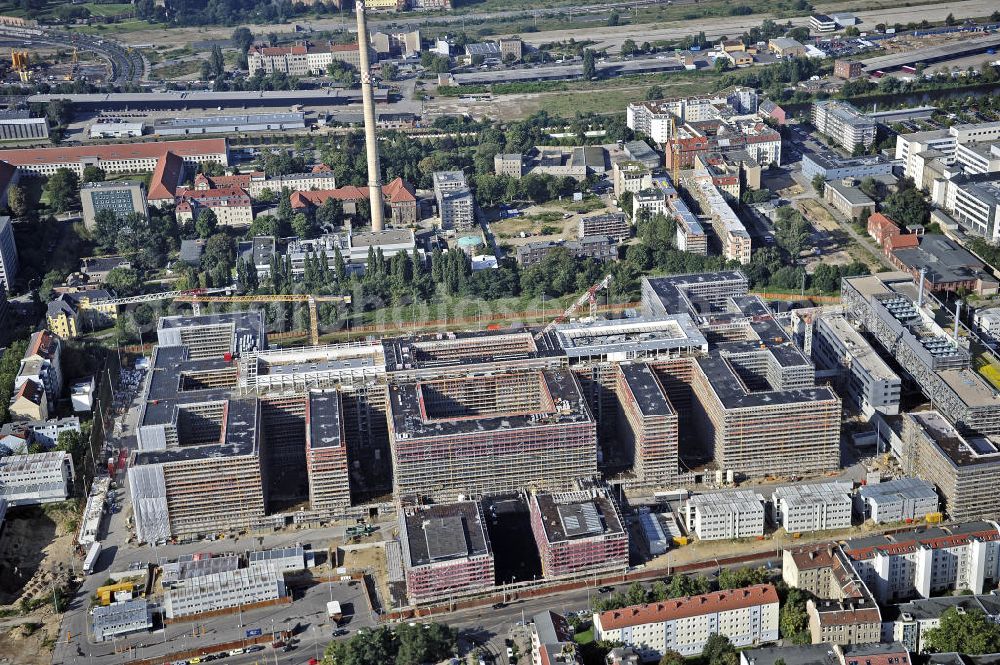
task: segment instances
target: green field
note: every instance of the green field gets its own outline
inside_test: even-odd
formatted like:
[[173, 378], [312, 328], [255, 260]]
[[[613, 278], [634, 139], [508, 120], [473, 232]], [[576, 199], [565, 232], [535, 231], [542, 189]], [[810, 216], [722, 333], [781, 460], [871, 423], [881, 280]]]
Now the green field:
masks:
[[135, 10], [131, 4], [124, 3], [120, 4], [108, 4], [87, 3], [80, 5], [90, 11], [93, 16], [114, 16], [132, 13]]

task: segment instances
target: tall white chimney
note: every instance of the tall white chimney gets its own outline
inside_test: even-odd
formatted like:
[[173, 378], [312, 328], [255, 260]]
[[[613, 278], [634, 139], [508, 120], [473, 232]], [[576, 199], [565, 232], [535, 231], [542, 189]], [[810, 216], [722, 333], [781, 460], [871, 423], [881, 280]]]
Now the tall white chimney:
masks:
[[376, 132], [376, 121], [369, 55], [369, 41], [366, 22], [365, 8], [363, 0], [355, 0], [356, 9], [362, 95], [369, 192], [372, 231], [381, 231], [384, 227], [384, 221], [380, 166]]

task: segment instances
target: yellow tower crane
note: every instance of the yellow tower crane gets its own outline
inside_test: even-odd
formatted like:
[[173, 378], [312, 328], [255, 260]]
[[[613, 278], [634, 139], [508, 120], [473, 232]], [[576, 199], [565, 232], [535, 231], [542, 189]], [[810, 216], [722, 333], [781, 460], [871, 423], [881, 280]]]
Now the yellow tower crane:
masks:
[[174, 302], [198, 304], [203, 303], [262, 303], [285, 302], [306, 302], [309, 308], [310, 324], [310, 336], [311, 344], [315, 346], [319, 343], [317, 302], [330, 302], [348, 304], [352, 301], [350, 296], [335, 296], [304, 294], [223, 296], [190, 294], [184, 294], [173, 298]]
[[29, 61], [29, 55], [28, 51], [16, 51], [12, 49], [11, 52], [11, 56], [12, 68], [18, 73], [19, 77], [22, 82], [27, 82], [30, 80]]

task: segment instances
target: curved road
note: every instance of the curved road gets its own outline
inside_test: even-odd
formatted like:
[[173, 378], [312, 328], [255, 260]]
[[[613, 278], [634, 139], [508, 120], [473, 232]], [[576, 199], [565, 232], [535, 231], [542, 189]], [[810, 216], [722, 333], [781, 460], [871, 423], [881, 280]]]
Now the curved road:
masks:
[[99, 38], [84, 34], [48, 29], [41, 34], [24, 37], [5, 34], [0, 28], [0, 40], [28, 47], [38, 44], [59, 48], [70, 48], [74, 46], [81, 50], [94, 52], [110, 64], [111, 72], [108, 81], [117, 85], [144, 80], [148, 75], [147, 64], [138, 50], [131, 49], [107, 38]]

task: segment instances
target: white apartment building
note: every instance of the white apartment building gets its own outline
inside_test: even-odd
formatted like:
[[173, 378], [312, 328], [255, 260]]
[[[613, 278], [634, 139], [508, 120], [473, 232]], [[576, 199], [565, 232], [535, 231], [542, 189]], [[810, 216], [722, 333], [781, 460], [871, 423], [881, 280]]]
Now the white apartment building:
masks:
[[879, 603], [919, 597], [925, 598], [949, 590], [969, 590], [978, 595], [985, 588], [995, 586], [998, 579], [1000, 559], [1000, 531], [994, 522], [971, 522], [941, 527], [921, 529], [889, 535], [884, 534], [850, 540], [843, 544], [843, 549], [860, 577]]
[[871, 519], [876, 523], [902, 522], [907, 520], [922, 521], [929, 515], [940, 513], [940, 501], [934, 486], [929, 482], [915, 478], [905, 477], [880, 483], [866, 485], [859, 490], [858, 497], [862, 505], [865, 519]]
[[840, 385], [844, 394], [869, 418], [876, 412], [888, 415], [898, 415], [901, 392], [901, 379], [841, 314], [825, 314], [816, 318], [811, 351], [812, 358], [821, 369], [840, 371], [842, 378]]
[[756, 537], [764, 534], [765, 511], [762, 497], [751, 490], [730, 490], [726, 491], [692, 496], [685, 504], [685, 515], [687, 531], [696, 535], [700, 540], [717, 540]]
[[184, 586], [165, 591], [163, 605], [167, 619], [173, 619], [212, 611], [229, 609], [282, 598], [287, 595], [283, 576], [268, 565], [226, 571], [193, 578], [187, 581]]
[[28, 346], [20, 362], [19, 370], [14, 383], [15, 392], [28, 380], [34, 381], [44, 388], [48, 402], [53, 405], [60, 399], [63, 385], [63, 376], [61, 366], [61, 358], [62, 342], [58, 336], [46, 329], [33, 333], [29, 340]]
[[875, 141], [876, 123], [848, 103], [828, 100], [814, 102], [811, 113], [812, 122], [819, 132], [831, 138], [838, 145], [848, 151], [853, 151], [859, 144], [868, 149]]
[[473, 227], [475, 220], [475, 205], [473, 197], [462, 171], [442, 171], [433, 173], [434, 190], [442, 229], [466, 230]]
[[0, 216], [0, 286], [8, 292], [19, 271], [19, 261], [10, 216]]
[[614, 163], [612, 167], [612, 179], [614, 195], [616, 199], [621, 197], [623, 193], [628, 192], [635, 194], [653, 186], [653, 180], [652, 171], [639, 161], [623, 161]]
[[667, 650], [673, 650], [685, 656], [697, 655], [701, 653], [709, 637], [714, 634], [726, 636], [737, 648], [771, 642], [778, 639], [779, 598], [775, 586], [768, 584], [748, 587], [642, 605], [593, 614], [594, 639], [618, 641], [637, 650], [643, 661], [656, 661]]
[[627, 127], [642, 132], [658, 143], [666, 143], [671, 137], [671, 116], [677, 124], [715, 119], [725, 114], [751, 114], [756, 112], [759, 100], [756, 91], [751, 88], [736, 87], [727, 92], [725, 96], [718, 95], [714, 96], [680, 98], [640, 102], [629, 104], [626, 110]]
[[712, 184], [710, 177], [695, 177], [694, 181], [696, 188], [696, 194], [706, 203], [711, 215], [711, 223], [722, 246], [722, 252], [726, 259], [739, 261], [743, 265], [750, 264], [752, 244], [750, 235], [736, 213], [732, 209], [716, 186]]
[[0, 498], [4, 498], [9, 506], [32, 505], [63, 501], [71, 495], [74, 476], [72, 458], [69, 453], [60, 451], [0, 457]]
[[852, 486], [850, 482], [832, 482], [815, 484], [779, 486], [773, 491], [772, 500], [774, 523], [784, 528], [787, 533], [798, 533], [847, 528], [851, 527], [852, 505], [851, 494]]

